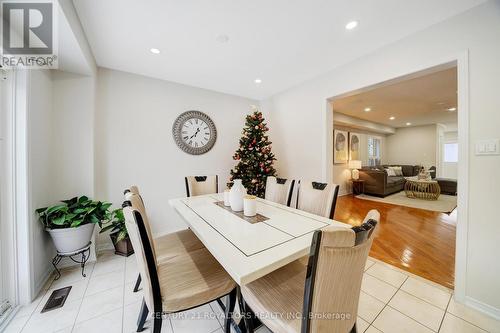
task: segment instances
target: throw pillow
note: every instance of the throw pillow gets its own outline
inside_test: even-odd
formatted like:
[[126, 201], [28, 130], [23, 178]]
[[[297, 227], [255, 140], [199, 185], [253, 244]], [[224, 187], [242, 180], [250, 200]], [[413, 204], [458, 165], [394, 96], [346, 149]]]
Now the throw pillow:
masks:
[[396, 174], [394, 170], [395, 169], [389, 168], [385, 169], [385, 170], [389, 177], [390, 176], [396, 176]]
[[393, 167], [394, 173], [395, 171], [396, 176], [403, 176], [403, 174], [402, 167], [400, 166], [396, 166], [398, 167]]

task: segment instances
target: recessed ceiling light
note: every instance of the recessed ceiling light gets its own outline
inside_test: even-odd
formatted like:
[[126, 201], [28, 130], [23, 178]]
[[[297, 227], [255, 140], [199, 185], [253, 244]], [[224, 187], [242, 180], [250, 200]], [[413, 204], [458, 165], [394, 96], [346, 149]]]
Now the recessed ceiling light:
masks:
[[229, 36], [225, 35], [226, 34], [221, 34], [216, 37], [216, 41], [220, 42], [221, 43], [227, 43], [229, 40]]
[[370, 112], [371, 110], [371, 108], [369, 107], [367, 107], [365, 108], [364, 109], [365, 112]]
[[152, 48], [151, 47], [150, 52], [154, 54], [159, 54], [160, 52], [160, 50], [156, 48]]
[[456, 107], [453, 107], [446, 109], [451, 112], [455, 111], [458, 109]]
[[396, 118], [393, 116], [392, 116], [388, 119], [393, 120]]
[[258, 84], [262, 83], [262, 80], [258, 78], [253, 81], [257, 84]]
[[410, 126], [411, 124], [412, 123], [408, 122], [407, 121], [406, 126]]
[[358, 22], [356, 21], [352, 21], [348, 23], [347, 23], [345, 27], [346, 30], [351, 30], [357, 27], [358, 26]]

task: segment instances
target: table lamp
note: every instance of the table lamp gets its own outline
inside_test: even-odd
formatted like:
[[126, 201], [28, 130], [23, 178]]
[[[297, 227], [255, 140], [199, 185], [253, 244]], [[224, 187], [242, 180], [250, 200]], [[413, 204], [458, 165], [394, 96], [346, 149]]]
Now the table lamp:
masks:
[[351, 176], [353, 180], [358, 180], [359, 178], [359, 173], [358, 169], [361, 169], [362, 165], [362, 161], [360, 160], [350, 160], [348, 165], [351, 170], [352, 168]]

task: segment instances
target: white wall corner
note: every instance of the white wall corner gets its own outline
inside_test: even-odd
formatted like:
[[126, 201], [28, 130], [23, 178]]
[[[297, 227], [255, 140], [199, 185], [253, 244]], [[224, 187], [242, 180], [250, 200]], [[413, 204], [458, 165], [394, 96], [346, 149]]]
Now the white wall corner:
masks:
[[80, 21], [72, 0], [58, 0], [60, 10], [59, 13], [59, 55], [61, 70], [87, 75], [95, 76], [97, 72], [97, 66], [95, 58]]

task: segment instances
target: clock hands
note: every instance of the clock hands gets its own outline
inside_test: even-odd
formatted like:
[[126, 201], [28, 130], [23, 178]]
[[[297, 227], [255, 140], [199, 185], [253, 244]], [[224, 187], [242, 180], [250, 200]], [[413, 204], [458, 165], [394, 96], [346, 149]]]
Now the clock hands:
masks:
[[195, 135], [194, 133], [190, 138], [190, 139], [194, 137], [197, 137], [195, 136], [199, 133], [200, 129], [201, 128], [197, 128], [196, 133], [195, 131]]

